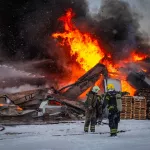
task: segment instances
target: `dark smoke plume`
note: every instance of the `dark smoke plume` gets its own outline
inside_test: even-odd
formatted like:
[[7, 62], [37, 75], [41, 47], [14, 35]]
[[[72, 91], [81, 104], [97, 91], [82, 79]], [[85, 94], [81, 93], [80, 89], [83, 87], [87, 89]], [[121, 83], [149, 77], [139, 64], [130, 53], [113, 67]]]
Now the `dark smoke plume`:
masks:
[[[72, 8], [76, 14], [76, 19], [85, 18], [88, 8], [85, 0], [22, 0], [18, 2], [17, 0], [1, 0], [0, 5], [0, 64], [6, 64], [9, 66], [13, 65], [16, 70], [21, 70], [26, 71], [30, 73], [43, 74], [47, 77], [49, 82], [54, 81], [54, 77], [58, 76], [61, 80], [67, 70], [66, 59], [67, 57], [65, 52], [56, 46], [56, 43], [52, 42], [51, 35], [54, 32], [58, 31], [61, 26], [58, 21], [58, 18], [65, 13], [68, 8]], [[0, 78], [0, 82], [3, 87], [11, 87], [15, 85], [19, 86], [23, 84], [30, 84], [30, 85], [34, 84], [38, 85], [39, 78], [33, 80], [31, 79], [34, 83], [31, 83], [30, 79], [26, 78], [26, 76], [22, 75], [21, 78], [17, 78], [17, 74], [14, 78], [13, 76], [14, 81], [17, 80], [17, 82], [9, 82], [13, 79], [6, 76], [8, 74], [0, 74], [6, 78], [5, 81], [5, 86], [4, 81]], [[36, 60], [39, 60], [37, 64], [35, 64]], [[0, 72], [2, 72], [2, 68], [0, 68]], [[50, 61], [44, 61], [48, 59]], [[8, 81], [7, 84], [6, 84], [6, 80]], [[24, 63], [19, 63], [22, 61]]]
[[29, 60], [37, 58], [49, 58], [47, 51], [53, 51], [49, 45], [50, 35], [57, 30], [59, 25], [57, 20], [61, 15], [65, 13], [65, 10], [72, 7], [76, 14], [76, 18], [85, 17], [87, 10], [87, 5], [85, 0], [22, 0], [18, 2], [17, 0], [1, 0], [0, 7], [0, 41], [2, 44], [2, 49], [7, 57], [8, 56], [10, 60]]
[[[129, 57], [132, 51], [135, 50], [140, 53], [141, 52], [150, 55], [150, 47], [148, 43], [149, 39], [147, 37], [144, 33], [140, 32], [140, 26], [139, 22], [141, 17], [138, 13], [131, 9], [130, 5], [126, 2], [119, 0], [103, 0], [99, 13], [93, 18], [87, 15], [88, 11], [86, 0], [22, 0], [18, 2], [18, 0], [1, 0], [0, 5], [0, 62], [4, 63], [7, 61], [13, 61], [14, 63], [20, 61], [29, 61], [30, 63], [14, 66], [20, 70], [24, 69], [30, 72], [42, 72], [42, 74], [47, 75], [49, 80], [56, 78], [62, 80], [64, 76], [69, 75], [69, 65], [75, 62], [70, 58], [68, 52], [62, 48], [57, 47], [55, 40], [51, 38], [52, 33], [58, 31], [62, 31], [62, 23], [58, 22], [58, 18], [63, 15], [68, 8], [72, 8], [76, 15], [74, 19], [77, 26], [83, 31], [87, 31], [93, 33], [102, 43], [106, 51], [112, 54], [114, 61], [117, 61]], [[41, 60], [36, 64], [33, 60], [37, 60]]]
[[98, 38], [99, 36], [107, 46], [105, 48], [108, 52], [112, 54], [114, 61], [123, 60], [121, 59], [127, 58], [130, 56], [132, 51], [135, 50], [139, 53], [144, 53], [150, 55], [150, 50], [149, 52], [150, 47], [147, 41], [148, 41], [147, 36], [146, 36], [142, 33], [139, 31], [140, 27], [139, 20], [140, 22], [141, 17], [139, 14], [133, 11], [128, 3], [120, 0], [103, 0], [102, 3], [99, 14], [98, 14], [96, 20], [97, 18], [96, 32], [95, 32]]

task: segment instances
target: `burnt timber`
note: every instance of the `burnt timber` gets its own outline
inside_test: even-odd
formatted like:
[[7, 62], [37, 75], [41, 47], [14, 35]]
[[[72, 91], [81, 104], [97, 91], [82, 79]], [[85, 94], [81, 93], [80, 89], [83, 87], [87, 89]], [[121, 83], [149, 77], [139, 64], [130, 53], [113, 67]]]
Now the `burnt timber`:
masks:
[[105, 66], [99, 63], [96, 65], [90, 70], [80, 78], [74, 83], [63, 88], [58, 91], [60, 91], [65, 90], [63, 89], [68, 88], [62, 95], [68, 98], [75, 99], [79, 98], [77, 97], [79, 96], [89, 88], [93, 86], [95, 83], [100, 77], [102, 75], [105, 77], [103, 78], [107, 78], [108, 74], [107, 70]]

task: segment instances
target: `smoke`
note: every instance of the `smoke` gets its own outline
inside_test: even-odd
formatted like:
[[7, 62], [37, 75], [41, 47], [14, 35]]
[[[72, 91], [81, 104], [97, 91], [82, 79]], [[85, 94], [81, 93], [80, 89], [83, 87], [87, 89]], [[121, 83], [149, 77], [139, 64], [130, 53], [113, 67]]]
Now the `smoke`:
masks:
[[21, 70], [19, 70], [12, 66], [4, 65], [0, 65], [0, 88], [5, 89], [3, 88], [10, 87], [18, 87], [25, 84], [29, 84], [33, 86], [37, 86], [38, 87], [46, 84], [46, 80], [45, 77], [37, 73], [35, 75], [34, 72], [28, 72]]
[[136, 12], [131, 7], [127, 2], [119, 0], [103, 0], [100, 9], [99, 13], [96, 17], [96, 21], [95, 22], [97, 23], [95, 28], [96, 28], [95, 32], [98, 38], [99, 37], [105, 43], [104, 46], [107, 45], [105, 48], [106, 51], [111, 54], [115, 62], [129, 57], [133, 51], [144, 53], [149, 55], [149, 46], [147, 37], [144, 33], [140, 32], [140, 19], [142, 19], [140, 15]]
[[0, 87], [0, 94], [2, 94], [7, 93], [5, 94], [10, 93], [16, 93], [26, 91], [35, 90], [45, 88], [45, 86], [39, 86], [41, 87], [34, 86], [28, 85], [30, 84], [24, 84], [26, 85], [22, 85], [18, 87], [13, 87], [9, 88], [9, 87], [2, 89]]
[[[9, 61], [14, 64], [17, 71], [11, 69], [6, 74], [0, 69], [1, 75], [0, 80], [3, 81], [3, 77], [7, 77], [11, 81], [14, 77], [16, 81], [11, 86], [15, 85], [20, 86], [21, 84], [44, 85], [45, 81], [38, 76], [33, 82], [34, 77], [27, 77], [26, 74], [31, 73], [46, 75], [49, 80], [55, 80], [55, 78], [63, 80], [63, 77], [70, 74], [72, 70], [71, 65], [75, 62], [74, 58], [70, 58], [69, 52], [64, 49], [57, 46], [57, 42], [51, 38], [52, 33], [63, 30], [62, 24], [58, 22], [58, 18], [63, 15], [68, 8], [72, 8], [76, 15], [74, 19], [77, 26], [80, 26], [80, 29], [93, 33], [102, 44], [105, 50], [112, 55], [114, 62], [124, 59], [129, 57], [134, 50], [140, 53], [150, 54], [149, 40], [147, 35], [143, 32], [143, 28], [149, 29], [149, 22], [147, 18], [149, 17], [149, 7], [147, 12], [141, 11], [142, 10], [150, 5], [148, 1], [133, 0], [132, 2], [128, 0], [102, 0], [98, 14], [94, 14], [93, 19], [89, 14], [89, 8], [86, 0], [22, 0], [14, 6], [15, 0], [2, 0], [0, 7], [0, 61], [4, 62]], [[31, 60], [26, 63], [17, 63], [26, 60]], [[36, 63], [32, 60], [40, 60]], [[25, 72], [18, 72], [18, 70], [22, 70]], [[40, 83], [36, 83], [39, 78]], [[1, 85], [7, 86], [8, 84], [2, 84]], [[137, 8], [133, 9], [134, 5]]]
[[[12, 1], [13, 0], [1, 1], [0, 12], [0, 43], [2, 44], [2, 48], [0, 48], [0, 54], [6, 56], [0, 58], [5, 58], [16, 61], [21, 60], [27, 60], [49, 58], [53, 60], [58, 64], [59, 64], [61, 69], [64, 65], [60, 65], [62, 61], [66, 66], [68, 62], [68, 55], [58, 48], [56, 47], [56, 43], [52, 43], [51, 36], [52, 33], [62, 29], [61, 24], [57, 20], [61, 15], [65, 13], [66, 9], [71, 8], [75, 11], [76, 15], [75, 19], [77, 23], [83, 18], [93, 29], [92, 30], [97, 37], [103, 40], [105, 46], [107, 44], [106, 50], [112, 54], [115, 61], [120, 55], [120, 59], [124, 58], [129, 56], [131, 51], [135, 49], [139, 52], [144, 50], [144, 52], [149, 54], [149, 45], [147, 44], [149, 40], [146, 35], [139, 31], [141, 25], [146, 27], [146, 23], [141, 24], [140, 20], [142, 20], [141, 16], [143, 15], [149, 17], [149, 9], [145, 9], [148, 11], [140, 11], [149, 6], [149, 2], [146, 0], [142, 1], [138, 0], [133, 0], [132, 2], [128, 0], [120, 1], [122, 0], [111, 0], [91, 1], [94, 9], [94, 3], [98, 2], [102, 4], [101, 5], [99, 13], [96, 17], [96, 19], [92, 19], [87, 15], [88, 11], [88, 5], [86, 0], [42, 0], [28, 0], [24, 0], [14, 5]], [[136, 9], [132, 9], [132, 8], [136, 6]], [[60, 57], [60, 53], [64, 57]], [[142, 14], [140, 16], [138, 13]]]
[[0, 29], [0, 33], [3, 33], [1, 40], [4, 46], [3, 50], [9, 58], [9, 59], [17, 61], [20, 60], [26, 60], [46, 58], [50, 58], [48, 51], [54, 51], [52, 46], [51, 48], [49, 43], [51, 34], [57, 30], [59, 25], [58, 24], [57, 20], [61, 15], [65, 13], [65, 10], [69, 8], [73, 8], [76, 14], [76, 18], [85, 17], [86, 15], [87, 9], [87, 5], [85, 1], [85, 0], [79, 1], [81, 0], [28, 0], [24, 0], [20, 1], [16, 6], [14, 0], [5, 0], [7, 1], [2, 1], [0, 7], [0, 23], [1, 21]]
[[150, 23], [149, 19], [150, 9], [149, 11], [150, 5], [150, 1], [148, 0], [142, 0], [144, 1], [139, 0], [135, 0], [129, 1], [131, 0], [124, 0], [127, 1], [129, 3], [132, 8], [133, 9], [139, 13], [142, 17], [142, 19], [140, 21], [140, 30], [146, 32], [150, 37]]
[[[59, 29], [61, 30], [61, 26], [58, 22], [58, 18], [65, 13], [68, 8], [72, 8], [76, 14], [76, 20], [81, 18], [85, 18], [88, 11], [86, 0], [27, 0], [23, 0], [19, 2], [15, 0], [2, 0], [0, 7], [0, 63], [7, 64], [6, 67], [0, 67], [0, 79], [1, 87], [11, 87], [16, 85], [17, 87], [22, 84], [41, 85], [45, 84], [46, 79], [42, 78], [39, 74], [45, 75], [51, 85], [57, 75], [61, 79], [61, 77], [65, 76], [66, 72], [70, 71], [68, 65], [72, 63], [71, 57], [69, 60], [68, 54], [64, 52], [64, 50], [59, 48], [55, 42], [51, 38], [51, 34], [55, 32]], [[39, 60], [36, 65], [35, 60]], [[12, 66], [12, 63], [14, 67], [11, 68], [10, 65]], [[34, 73], [33, 77], [30, 76]], [[17, 5], [14, 5], [16, 1]], [[46, 59], [48, 61], [42, 61]], [[23, 63], [19, 62], [23, 61]]]

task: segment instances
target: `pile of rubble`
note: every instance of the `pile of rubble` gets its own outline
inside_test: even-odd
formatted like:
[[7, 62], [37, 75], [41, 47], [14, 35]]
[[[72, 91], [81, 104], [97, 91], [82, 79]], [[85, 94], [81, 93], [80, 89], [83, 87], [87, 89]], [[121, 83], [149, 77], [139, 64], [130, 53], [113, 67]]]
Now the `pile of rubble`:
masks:
[[[22, 122], [30, 124], [37, 122], [37, 123], [42, 122], [58, 121], [67, 120], [72, 120], [81, 119], [84, 115], [84, 106], [82, 102], [76, 101], [71, 101], [62, 96], [58, 95], [52, 95], [45, 97], [47, 98], [39, 99], [40, 98], [35, 99], [36, 96], [37, 98], [38, 92], [39, 91], [29, 91], [24, 93], [25, 94], [24, 96], [22, 92], [19, 94], [20, 93], [15, 94], [3, 95], [0, 96], [0, 122], [5, 124], [6, 123], [10, 123], [10, 124]], [[32, 103], [32, 100], [34, 101], [37, 103]], [[27, 94], [25, 93], [30, 93], [30, 95], [26, 95]], [[44, 94], [44, 90], [47, 90], [45, 88], [43, 91]]]
[[[6, 123], [10, 124], [17, 123], [15, 124], [21, 123], [34, 124], [38, 124], [62, 121], [67, 120], [78, 120], [84, 118], [85, 113], [84, 102], [77, 100], [79, 96], [93, 86], [94, 86], [97, 81], [102, 77], [104, 84], [104, 90], [105, 92], [106, 86], [109, 82], [107, 68], [103, 65], [99, 63], [96, 65], [74, 83], [57, 90], [53, 87], [49, 88], [33, 90], [22, 92], [12, 94], [8, 93], [0, 95], [0, 123], [4, 124]], [[121, 118], [128, 119], [133, 117], [133, 110], [136, 114], [135, 116], [137, 119], [137, 109], [133, 107], [133, 101], [131, 96], [125, 96], [123, 102], [123, 113], [121, 114]], [[140, 91], [136, 94], [140, 96], [145, 96], [147, 100], [148, 116], [150, 119], [150, 90], [145, 95], [145, 91]], [[141, 113], [147, 107], [143, 107]], [[126, 91], [123, 95], [127, 95]], [[144, 118], [140, 116], [139, 118]], [[115, 82], [119, 83], [118, 81]], [[142, 103], [137, 103], [140, 104]]]
[[3, 123], [11, 123], [18, 122], [16, 123], [22, 122], [31, 123], [41, 123], [45, 122], [48, 123], [51, 121], [73, 120], [79, 119], [78, 120], [83, 118], [85, 113], [84, 104], [83, 102], [77, 100], [78, 96], [82, 94], [84, 92], [89, 88], [95, 84], [95, 83], [100, 77], [102, 74], [105, 78], [107, 75], [107, 70], [104, 65], [98, 64], [90, 70], [84, 75], [80, 78], [74, 83], [59, 90], [54, 89], [54, 87], [49, 88], [45, 89], [40, 89], [36, 90], [28, 91], [12, 94], [4, 94], [0, 96], [0, 122]]

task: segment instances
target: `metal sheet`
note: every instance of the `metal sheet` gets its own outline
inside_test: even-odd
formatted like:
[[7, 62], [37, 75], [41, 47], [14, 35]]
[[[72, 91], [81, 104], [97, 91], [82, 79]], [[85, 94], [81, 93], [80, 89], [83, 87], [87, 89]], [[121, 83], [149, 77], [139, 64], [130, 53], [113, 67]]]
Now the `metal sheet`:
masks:
[[99, 79], [101, 75], [105, 75], [103, 76], [107, 77], [107, 70], [104, 65], [98, 63], [97, 65], [90, 70], [84, 75], [80, 78], [74, 83], [71, 86], [70, 84], [70, 88], [67, 91], [63, 93], [64, 96], [68, 98], [75, 99], [89, 88], [94, 85], [95, 82]]
[[108, 78], [106, 82], [106, 79], [104, 79], [105, 92], [107, 92], [107, 85], [109, 84], [113, 84], [115, 88], [116, 91], [122, 91], [121, 82], [120, 80], [116, 79]]

